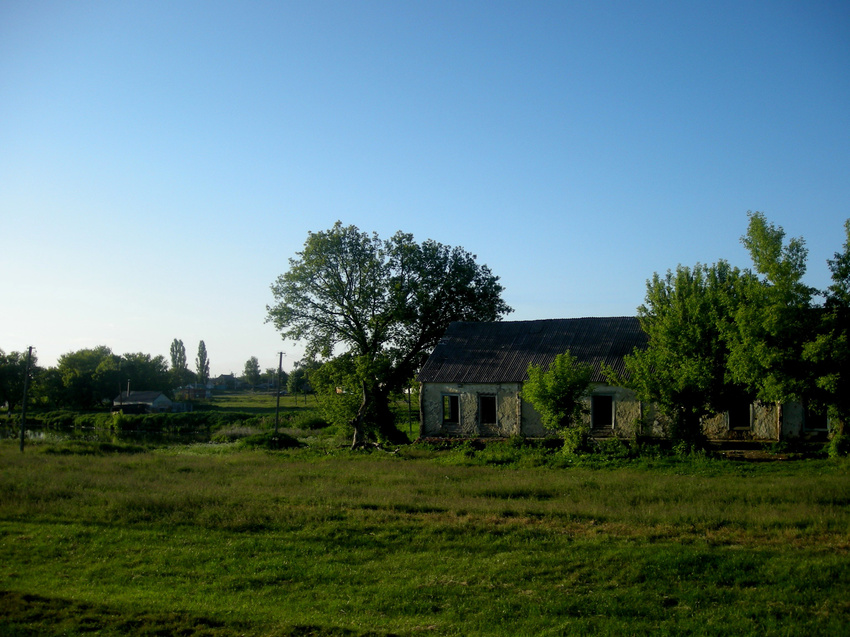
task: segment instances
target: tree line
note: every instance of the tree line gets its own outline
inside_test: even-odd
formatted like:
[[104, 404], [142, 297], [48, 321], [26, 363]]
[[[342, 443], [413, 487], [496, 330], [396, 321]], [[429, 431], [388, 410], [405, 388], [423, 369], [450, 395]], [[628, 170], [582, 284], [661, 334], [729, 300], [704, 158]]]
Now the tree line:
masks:
[[[669, 420], [672, 438], [691, 445], [701, 444], [702, 418], [756, 402], [771, 403], [801, 402], [808, 417], [829, 418], [833, 430], [840, 433], [850, 418], [850, 222], [846, 220], [844, 249], [826, 262], [833, 282], [824, 290], [817, 290], [803, 283], [808, 253], [803, 238], [785, 239], [784, 229], [769, 222], [763, 213], [750, 211], [746, 234], [740, 238], [753, 260], [753, 269], [740, 269], [723, 260], [710, 264], [678, 267], [648, 280], [645, 302], [638, 308], [638, 319], [648, 338], [648, 346], [625, 357], [626, 374], [620, 376], [610, 369], [604, 370], [609, 384], [633, 388], [639, 400], [654, 403]], [[546, 425], [570, 437], [584, 413], [584, 398], [590, 390], [590, 366], [572, 358], [567, 351], [546, 370], [530, 366], [522, 394], [540, 412]]]
[[[636, 311], [649, 346], [626, 357], [627, 374], [621, 378], [608, 369], [608, 382], [633, 388], [640, 400], [654, 403], [670, 418], [675, 438], [693, 442], [699, 435], [702, 418], [741, 403], [801, 401], [809, 411], [828, 412], [836, 424], [848, 422], [850, 410], [850, 219], [846, 221], [844, 250], [828, 261], [833, 283], [825, 290], [817, 290], [803, 283], [808, 253], [803, 238], [785, 239], [784, 229], [769, 222], [762, 212], [749, 212], [747, 232], [741, 239], [753, 262], [753, 269], [741, 269], [721, 260], [709, 265], [681, 266], [648, 280], [645, 301]], [[475, 263], [476, 255], [429, 240], [420, 244], [401, 231], [387, 241], [338, 222], [327, 232], [309, 233], [303, 249], [271, 286], [276, 303], [267, 307], [268, 318], [284, 336], [307, 344], [307, 379], [319, 393], [327, 419], [352, 424], [355, 447], [370, 439], [397, 440], [388, 403], [390, 394], [405, 389], [451, 321], [495, 321], [512, 311], [502, 299], [502, 286], [486, 266]], [[552, 372], [567, 393], [560, 396], [540, 374], [547, 370], [531, 370], [524, 392], [550, 402], [552, 423], [573, 423], [580, 413], [581, 385], [589, 386], [589, 373], [567, 356]]]
[[663, 275], [655, 274], [648, 280], [645, 301], [638, 309], [638, 318], [649, 339], [649, 347], [626, 358], [627, 379], [610, 378], [633, 388], [641, 400], [654, 402], [670, 417], [676, 437], [689, 441], [699, 436], [702, 417], [731, 410], [732, 406], [759, 401], [767, 403], [801, 402], [810, 414], [828, 415], [837, 428], [850, 421], [850, 221], [845, 221], [843, 249], [827, 261], [832, 283], [823, 291], [804, 284], [808, 253], [803, 237], [787, 239], [783, 228], [768, 221], [762, 212], [749, 212], [747, 231], [740, 239], [753, 261], [753, 269], [739, 269], [722, 259], [712, 264], [681, 265]]
[[[194, 369], [190, 369], [183, 341], [175, 338], [170, 347], [170, 363], [161, 355], [154, 356], [144, 353], [115, 354], [108, 346], [81, 349], [61, 355], [55, 367], [42, 368], [38, 366], [35, 354], [30, 363], [30, 384], [28, 392], [32, 404], [51, 409], [65, 408], [76, 410], [90, 410], [110, 404], [115, 397], [126, 391], [161, 391], [172, 396], [175, 389], [192, 384], [206, 384], [209, 380], [210, 361], [204, 340], [200, 340], [194, 362]], [[26, 370], [26, 353], [14, 352], [6, 353], [0, 350], [0, 405], [7, 404], [9, 415], [20, 406], [23, 396], [23, 382]]]
[[[648, 348], [626, 357], [627, 377], [619, 378], [609, 371], [609, 382], [633, 388], [641, 400], [654, 403], [672, 419], [675, 436], [685, 439], [698, 435], [700, 419], [707, 414], [720, 413], [739, 401], [801, 401], [810, 409], [826, 411], [838, 422], [848, 422], [850, 407], [850, 220], [846, 221], [844, 249], [827, 262], [833, 282], [826, 290], [817, 290], [803, 283], [808, 253], [803, 238], [786, 239], [784, 229], [769, 222], [762, 212], [749, 212], [747, 232], [741, 239], [753, 262], [753, 269], [740, 269], [721, 259], [712, 265], [679, 266], [647, 281], [646, 298], [636, 312], [648, 339]], [[303, 248], [271, 286], [275, 303], [266, 307], [268, 319], [285, 338], [306, 344], [306, 355], [285, 381], [290, 392], [317, 391], [327, 418], [352, 425], [354, 447], [375, 439], [399, 442], [405, 439], [395, 427], [389, 398], [409, 388], [416, 373], [452, 321], [497, 321], [513, 311], [503, 300], [499, 279], [469, 251], [432, 241], [416, 242], [410, 234], [399, 232], [386, 240], [338, 222], [330, 230], [309, 234]], [[35, 372], [35, 392], [41, 391], [46, 404], [88, 408], [116, 395], [130, 377], [133, 387], [162, 390], [209, 379], [209, 357], [201, 340], [193, 371], [189, 371], [184, 344], [176, 338], [171, 347], [171, 366], [160, 356], [136, 354], [115, 355], [106, 346], [65, 354], [56, 368]], [[15, 404], [15, 389], [7, 371], [21, 365], [22, 355], [14, 352], [0, 359], [0, 400]], [[244, 377], [253, 386], [263, 377], [256, 357], [245, 362]], [[266, 369], [265, 378], [272, 379], [276, 370]]]

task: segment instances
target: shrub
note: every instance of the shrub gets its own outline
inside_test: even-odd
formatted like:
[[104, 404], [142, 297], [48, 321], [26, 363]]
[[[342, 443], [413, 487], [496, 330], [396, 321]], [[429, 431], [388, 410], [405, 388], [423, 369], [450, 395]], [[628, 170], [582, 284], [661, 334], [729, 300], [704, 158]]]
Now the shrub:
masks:
[[231, 426], [219, 430], [211, 435], [211, 442], [218, 443], [227, 443], [232, 442], [260, 434], [260, 432], [257, 428], [240, 426]]
[[593, 440], [590, 435], [590, 431], [589, 427], [584, 426], [568, 427], [563, 432], [563, 444], [562, 451], [568, 455], [578, 455], [593, 452]]
[[842, 433], [836, 433], [831, 438], [827, 446], [827, 453], [830, 458], [837, 458], [850, 455], [850, 435]]
[[330, 423], [320, 415], [314, 412], [306, 412], [304, 413], [300, 413], [291, 418], [289, 425], [290, 427], [300, 429], [321, 429], [329, 427]]
[[607, 458], [618, 459], [622, 459], [629, 458], [631, 454], [630, 448], [620, 438], [611, 438], [602, 440], [596, 442], [597, 447], [596, 451], [601, 455]]
[[250, 448], [261, 448], [275, 450], [298, 448], [304, 445], [296, 439], [284, 433], [265, 432], [260, 434], [251, 435], [241, 439], [241, 444]]

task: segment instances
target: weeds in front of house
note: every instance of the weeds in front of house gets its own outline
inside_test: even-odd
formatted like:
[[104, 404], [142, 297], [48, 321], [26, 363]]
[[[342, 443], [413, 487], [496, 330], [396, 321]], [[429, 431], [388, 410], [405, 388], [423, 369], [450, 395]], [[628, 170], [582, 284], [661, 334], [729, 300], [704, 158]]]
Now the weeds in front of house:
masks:
[[135, 453], [89, 455], [42, 453], [48, 445], [20, 454], [11, 442], [0, 446], [0, 610], [0, 634], [78, 634], [83, 633], [349, 635], [412, 634], [477, 635], [797, 633], [838, 635], [850, 619], [850, 574], [845, 566], [850, 546], [850, 464], [846, 459], [750, 464], [671, 455], [637, 456], [627, 464], [614, 444], [598, 466], [562, 454], [557, 444], [516, 439], [497, 445], [468, 442], [450, 450], [419, 444], [392, 453], [315, 450], [247, 451], [236, 442]]

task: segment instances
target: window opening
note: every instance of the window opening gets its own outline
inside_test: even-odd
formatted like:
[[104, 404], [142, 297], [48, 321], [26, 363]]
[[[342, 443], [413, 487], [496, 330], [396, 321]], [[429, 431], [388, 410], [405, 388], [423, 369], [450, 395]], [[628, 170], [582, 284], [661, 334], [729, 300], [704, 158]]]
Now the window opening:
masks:
[[443, 422], [456, 424], [459, 423], [459, 397], [456, 395], [443, 395]]
[[496, 396], [491, 396], [483, 395], [479, 397], [479, 413], [480, 423], [488, 425], [497, 423], [497, 411]]
[[591, 426], [594, 428], [613, 428], [614, 423], [613, 412], [613, 397], [609, 395], [593, 395], [591, 398]]
[[809, 405], [806, 409], [804, 416], [804, 426], [806, 430], [823, 431], [828, 430], [828, 416], [827, 411], [824, 407], [819, 408]]
[[751, 428], [751, 407], [750, 403], [742, 401], [731, 406], [727, 412], [728, 418], [728, 424], [730, 429], [746, 430]]

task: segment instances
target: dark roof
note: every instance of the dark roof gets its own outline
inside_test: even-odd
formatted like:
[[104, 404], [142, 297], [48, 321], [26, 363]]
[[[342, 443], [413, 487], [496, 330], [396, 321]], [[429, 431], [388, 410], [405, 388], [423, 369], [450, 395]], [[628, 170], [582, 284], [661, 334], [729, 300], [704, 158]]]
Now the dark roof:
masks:
[[119, 396], [114, 399], [113, 403], [140, 404], [151, 404], [164, 393], [160, 391], [130, 391], [128, 396], [128, 392], [124, 391]]
[[621, 374], [626, 374], [622, 358], [637, 348], [646, 348], [647, 338], [636, 317], [608, 317], [474, 323], [470, 322], [452, 322], [443, 337], [426, 362], [419, 375], [420, 382], [471, 383], [521, 382], [527, 379], [526, 370], [531, 363], [546, 369], [557, 355], [569, 350], [572, 355], [593, 367], [593, 382], [605, 382], [601, 370], [603, 362]]

